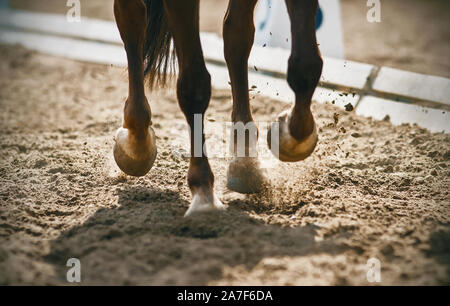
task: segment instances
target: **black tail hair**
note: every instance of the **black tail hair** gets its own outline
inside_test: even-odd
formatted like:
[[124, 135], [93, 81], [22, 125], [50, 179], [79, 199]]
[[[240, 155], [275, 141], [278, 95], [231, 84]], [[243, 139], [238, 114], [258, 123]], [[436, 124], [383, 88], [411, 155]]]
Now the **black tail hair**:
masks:
[[171, 49], [172, 36], [169, 29], [168, 23], [163, 4], [163, 0], [144, 0], [147, 10], [147, 21], [146, 38], [143, 49], [144, 61], [144, 73], [148, 80], [150, 88], [157, 86], [163, 87], [174, 70], [175, 60], [175, 51]]

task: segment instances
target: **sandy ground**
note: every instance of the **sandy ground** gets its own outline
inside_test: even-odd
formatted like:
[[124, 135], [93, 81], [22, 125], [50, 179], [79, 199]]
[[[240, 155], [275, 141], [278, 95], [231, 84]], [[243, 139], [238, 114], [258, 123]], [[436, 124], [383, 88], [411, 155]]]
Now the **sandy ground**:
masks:
[[[381, 0], [381, 23], [368, 23], [366, 17], [368, 9], [365, 0], [341, 0], [341, 7], [344, 37], [344, 50], [347, 59], [383, 66], [387, 66], [422, 73], [450, 77], [450, 0]], [[201, 30], [222, 34], [222, 21], [228, 0], [201, 0]], [[10, 0], [11, 4], [16, 8], [57, 13], [67, 13], [66, 0]], [[81, 0], [82, 16], [113, 20], [112, 4], [113, 0]]]
[[[226, 159], [215, 158], [210, 160], [216, 177], [216, 193], [229, 209], [223, 213], [211, 213], [182, 218], [191, 200], [186, 183], [187, 160], [173, 153], [173, 141], [182, 131], [175, 127], [185, 123], [171, 88], [150, 95], [154, 127], [158, 137], [158, 157], [153, 169], [146, 177], [134, 178], [119, 173], [112, 160], [113, 135], [121, 122], [121, 110], [127, 91], [126, 69], [81, 63], [39, 54], [16, 47], [0, 46], [0, 235], [0, 284], [66, 284], [66, 261], [73, 257], [81, 259], [82, 285], [98, 284], [281, 285], [317, 284], [343, 285], [366, 284], [367, 260], [373, 256], [381, 261], [382, 284], [450, 284], [450, 136], [407, 125], [395, 127], [387, 121], [375, 121], [342, 111], [332, 105], [312, 104], [319, 128], [320, 142], [315, 153], [304, 162], [292, 164], [280, 163], [268, 173], [272, 185], [262, 194], [247, 196], [228, 191], [225, 186]], [[224, 122], [230, 118], [231, 100], [229, 91], [214, 91], [207, 117], [209, 121]], [[288, 105], [258, 96], [251, 101], [257, 121], [271, 121]]]

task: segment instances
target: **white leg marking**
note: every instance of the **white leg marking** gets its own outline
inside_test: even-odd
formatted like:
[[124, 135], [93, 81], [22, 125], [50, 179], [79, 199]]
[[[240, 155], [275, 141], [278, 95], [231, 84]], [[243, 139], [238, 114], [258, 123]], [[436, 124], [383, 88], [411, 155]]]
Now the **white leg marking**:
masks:
[[214, 210], [225, 210], [226, 206], [222, 204], [220, 200], [215, 196], [214, 192], [206, 187], [197, 189], [195, 194], [193, 194], [193, 198], [188, 210], [186, 212], [184, 216], [186, 217], [198, 212]]

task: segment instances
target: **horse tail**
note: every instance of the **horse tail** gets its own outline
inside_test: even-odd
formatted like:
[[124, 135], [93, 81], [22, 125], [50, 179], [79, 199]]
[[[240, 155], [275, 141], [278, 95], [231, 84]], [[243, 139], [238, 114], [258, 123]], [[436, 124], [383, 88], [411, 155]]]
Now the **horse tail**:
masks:
[[143, 47], [144, 65], [144, 74], [148, 79], [149, 86], [152, 88], [156, 85], [162, 87], [165, 85], [168, 79], [168, 75], [174, 70], [175, 60], [175, 51], [171, 49], [172, 36], [169, 29], [168, 23], [163, 4], [163, 0], [144, 0], [147, 11], [147, 18], [146, 39]]

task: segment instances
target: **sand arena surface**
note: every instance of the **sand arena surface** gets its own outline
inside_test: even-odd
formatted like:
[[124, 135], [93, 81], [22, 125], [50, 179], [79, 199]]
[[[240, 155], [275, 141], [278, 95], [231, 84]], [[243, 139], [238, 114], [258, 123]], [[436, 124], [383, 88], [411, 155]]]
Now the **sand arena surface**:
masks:
[[[211, 163], [216, 179], [216, 194], [229, 207], [226, 213], [210, 213], [188, 218], [182, 217], [192, 199], [185, 180], [189, 161], [173, 153], [173, 135], [181, 133], [176, 127], [184, 124], [184, 118], [177, 104], [173, 88], [149, 95], [153, 116], [153, 126], [158, 138], [158, 157], [153, 169], [143, 178], [132, 178], [119, 173], [112, 159], [113, 135], [121, 123], [123, 102], [128, 88], [126, 69], [82, 63], [39, 54], [14, 46], [0, 46], [0, 250], [0, 284], [66, 284], [66, 261], [72, 257], [81, 259], [82, 284], [244, 284], [248, 285], [347, 284], [366, 284], [366, 261], [374, 256], [381, 261], [382, 284], [450, 284], [450, 168], [450, 135], [439, 133], [432, 134], [423, 129], [406, 125], [394, 127], [387, 120], [378, 122], [338, 109], [332, 105], [313, 104], [313, 111], [318, 123], [320, 141], [315, 153], [304, 162], [278, 165], [269, 172], [271, 187], [262, 194], [246, 196], [229, 191], [225, 188], [227, 159], [213, 158]], [[230, 91], [214, 91], [206, 117], [208, 121], [223, 122], [230, 119], [231, 102]], [[288, 105], [256, 95], [252, 102], [253, 112], [257, 121], [272, 121]]]

